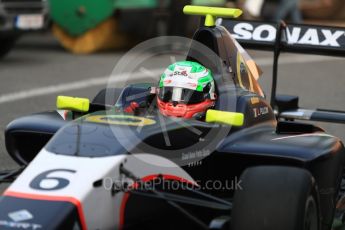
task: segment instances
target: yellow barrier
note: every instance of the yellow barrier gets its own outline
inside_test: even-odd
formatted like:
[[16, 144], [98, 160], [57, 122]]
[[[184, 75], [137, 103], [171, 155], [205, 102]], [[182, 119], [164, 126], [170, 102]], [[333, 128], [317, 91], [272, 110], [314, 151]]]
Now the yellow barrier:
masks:
[[66, 31], [55, 24], [53, 24], [52, 29], [54, 35], [63, 47], [73, 53], [78, 54], [86, 54], [93, 53], [99, 51], [113, 49], [117, 49], [126, 47], [130, 47], [135, 44], [135, 40], [124, 34], [120, 31], [118, 23], [112, 16], [111, 18], [105, 21], [96, 27], [88, 31], [84, 34], [80, 36], [74, 37], [68, 34]]

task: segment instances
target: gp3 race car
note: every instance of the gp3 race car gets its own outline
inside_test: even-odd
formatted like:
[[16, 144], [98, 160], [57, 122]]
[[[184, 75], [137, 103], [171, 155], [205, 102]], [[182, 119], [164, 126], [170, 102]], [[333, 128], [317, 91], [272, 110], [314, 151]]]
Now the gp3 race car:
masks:
[[[298, 97], [276, 95], [277, 65], [280, 51], [326, 54], [344, 56], [345, 46], [344, 28], [324, 28], [302, 25], [268, 24], [248, 21], [244, 22], [225, 19], [239, 17], [241, 10], [231, 9], [185, 6], [184, 13], [205, 16], [205, 25], [196, 30], [187, 59], [201, 63], [212, 71], [216, 85], [217, 103], [213, 109], [208, 110], [204, 120], [174, 118], [160, 115], [157, 111], [156, 96], [152, 92], [155, 86], [151, 84], [132, 84], [122, 88], [108, 88], [101, 91], [91, 102], [87, 99], [58, 96], [57, 104], [58, 111], [39, 113], [16, 119], [7, 126], [5, 136], [8, 153], [21, 166], [18, 170], [1, 172], [1, 182], [12, 182], [0, 199], [0, 229], [103, 229], [217, 229], [250, 230], [331, 230], [333, 223], [342, 224], [345, 207], [344, 196], [345, 192], [344, 179], [345, 149], [340, 139], [328, 134], [320, 128], [309, 123], [296, 123], [295, 119], [312, 120], [345, 123], [345, 113], [338, 111], [324, 111], [302, 109], [298, 107]], [[261, 71], [234, 37], [245, 47], [274, 50], [274, 76], [271, 104], [267, 101], [257, 81]], [[133, 102], [140, 106], [132, 113], [123, 112]], [[192, 47], [200, 43], [208, 49], [206, 53]], [[314, 34], [320, 43], [312, 42]]]

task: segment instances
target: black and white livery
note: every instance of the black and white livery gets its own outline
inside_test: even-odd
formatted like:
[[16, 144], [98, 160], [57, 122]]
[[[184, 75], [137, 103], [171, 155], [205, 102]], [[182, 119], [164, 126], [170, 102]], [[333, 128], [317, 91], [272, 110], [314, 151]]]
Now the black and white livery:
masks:
[[[90, 229], [222, 229], [245, 230], [330, 230], [334, 221], [342, 222], [343, 210], [345, 149], [340, 139], [328, 134], [318, 126], [293, 121], [301, 118], [313, 120], [317, 114], [312, 114], [308, 117], [295, 115], [300, 112], [297, 96], [275, 96], [275, 84], [272, 104], [267, 102], [257, 80], [258, 68], [235, 39], [256, 48], [274, 48], [278, 58], [279, 51], [286, 49], [303, 49], [338, 55], [343, 55], [344, 36], [341, 28], [287, 27], [276, 25], [223, 20], [224, 27], [211, 25], [198, 28], [192, 40], [204, 45], [215, 53], [217, 57], [213, 59], [203, 53], [193, 50], [193, 42], [186, 60], [197, 61], [212, 71], [216, 86], [217, 102], [212, 113], [206, 115], [206, 120], [185, 120], [158, 115], [155, 103], [155, 95], [151, 95], [153, 84], [133, 84], [121, 89], [105, 89], [100, 92], [85, 110], [55, 111], [36, 114], [16, 119], [6, 127], [6, 146], [10, 156], [22, 166], [18, 171], [4, 172], [0, 176], [3, 182], [13, 182], [0, 199], [0, 229]], [[344, 113], [320, 111], [316, 120], [344, 123]], [[122, 111], [133, 102], [129, 97], [133, 98], [141, 108], [132, 114], [127, 114]], [[274, 113], [271, 104], [279, 109]], [[289, 38], [282, 36], [287, 31]], [[316, 41], [315, 34], [320, 36]]]

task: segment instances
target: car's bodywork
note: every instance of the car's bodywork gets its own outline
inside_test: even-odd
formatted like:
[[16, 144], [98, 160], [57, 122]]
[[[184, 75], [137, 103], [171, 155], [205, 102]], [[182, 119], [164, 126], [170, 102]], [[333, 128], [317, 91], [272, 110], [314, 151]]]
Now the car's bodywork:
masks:
[[[202, 228], [215, 226], [222, 216], [230, 217], [233, 196], [236, 191], [236, 184], [229, 188], [207, 189], [207, 183], [217, 181], [223, 185], [230, 181], [235, 182], [246, 168], [262, 165], [290, 166], [305, 169], [311, 174], [317, 185], [319, 216], [323, 226], [318, 229], [330, 229], [333, 221], [345, 160], [345, 151], [341, 140], [325, 133], [322, 129], [310, 124], [277, 120], [275, 113], [264, 97], [255, 77], [260, 71], [223, 26], [219, 26], [201, 27], [194, 36], [193, 40], [201, 43], [213, 51], [219, 58], [212, 59], [192, 49], [186, 59], [200, 62], [213, 72], [217, 88], [218, 101], [215, 110], [244, 114], [243, 124], [230, 126], [219, 123], [210, 123], [194, 120], [184, 120], [161, 116], [153, 110], [151, 113], [127, 115], [120, 112], [129, 104], [128, 97], [132, 95], [142, 95], [134, 100], [141, 104], [150, 105], [155, 102], [151, 94], [151, 86], [146, 84], [130, 85], [123, 89], [116, 104], [100, 105], [98, 101], [90, 104], [90, 112], [85, 114], [73, 113], [78, 119], [69, 118], [59, 111], [37, 114], [17, 119], [8, 125], [6, 132], [6, 146], [11, 156], [20, 164], [28, 166], [5, 192], [0, 201], [0, 225], [4, 230], [12, 224], [20, 224], [11, 214], [24, 215], [23, 221], [33, 228], [50, 229], [130, 229], [147, 228], [151, 229], [172, 228]], [[129, 187], [123, 188], [111, 183], [110, 189], [105, 189], [107, 178], [117, 181], [129, 180]], [[190, 185], [189, 189], [180, 189], [163, 188], [165, 181], [175, 182], [181, 185]], [[151, 184], [142, 189], [141, 183], [158, 181], [154, 189]], [[291, 100], [279, 100], [282, 105], [291, 105]], [[167, 146], [166, 135], [172, 137]]]

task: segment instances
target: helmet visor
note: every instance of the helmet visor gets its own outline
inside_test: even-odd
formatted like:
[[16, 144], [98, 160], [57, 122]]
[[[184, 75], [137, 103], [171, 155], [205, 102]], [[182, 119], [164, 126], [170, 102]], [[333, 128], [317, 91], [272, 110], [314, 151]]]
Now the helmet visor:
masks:
[[178, 87], [163, 87], [159, 89], [159, 93], [158, 95], [160, 99], [164, 102], [176, 102], [184, 104], [195, 104], [203, 102], [207, 97], [208, 93], [201, 92], [194, 90]]

